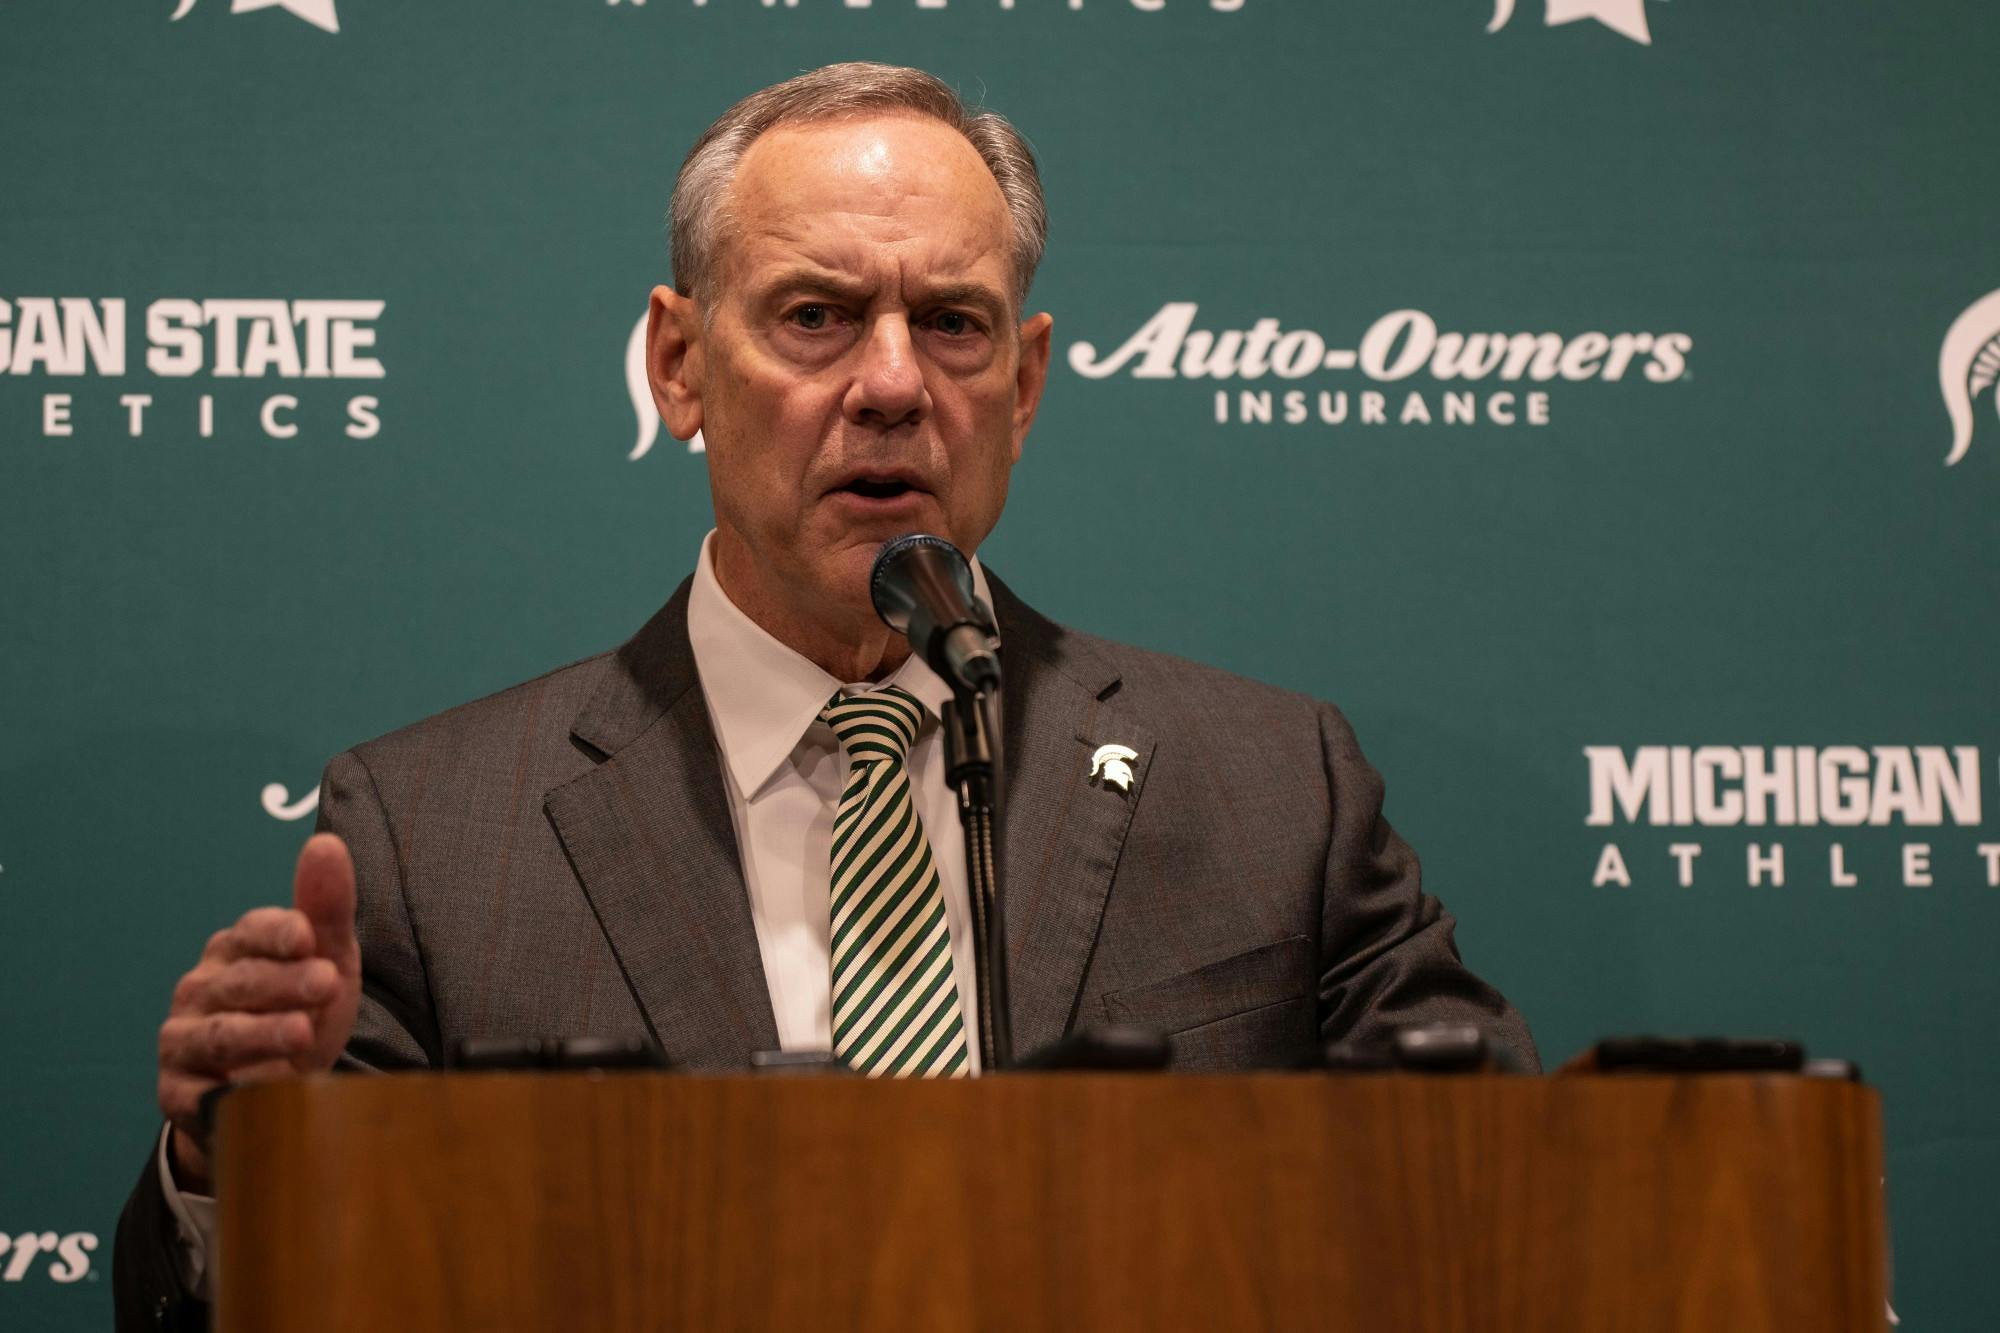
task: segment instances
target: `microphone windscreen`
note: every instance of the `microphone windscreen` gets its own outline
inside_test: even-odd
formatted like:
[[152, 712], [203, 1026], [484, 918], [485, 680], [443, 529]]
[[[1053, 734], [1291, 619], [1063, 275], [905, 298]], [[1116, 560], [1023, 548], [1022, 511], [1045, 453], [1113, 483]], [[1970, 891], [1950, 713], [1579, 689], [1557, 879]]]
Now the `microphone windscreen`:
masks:
[[870, 584], [871, 600], [880, 617], [891, 629], [907, 634], [913, 614], [921, 604], [917, 586], [918, 570], [927, 568], [933, 577], [941, 575], [956, 584], [969, 604], [975, 593], [968, 559], [951, 542], [931, 534], [908, 533], [885, 542], [871, 568]]

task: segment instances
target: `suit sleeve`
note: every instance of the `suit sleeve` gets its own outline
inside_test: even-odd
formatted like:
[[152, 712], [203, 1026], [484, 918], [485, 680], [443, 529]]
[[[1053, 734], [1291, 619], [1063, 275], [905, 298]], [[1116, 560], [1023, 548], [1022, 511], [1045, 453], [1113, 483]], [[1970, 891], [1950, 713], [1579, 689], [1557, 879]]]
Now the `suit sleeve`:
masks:
[[357, 934], [362, 956], [362, 993], [355, 1027], [340, 1062], [343, 1069], [393, 1070], [437, 1067], [443, 1064], [438, 1021], [419, 944], [409, 914], [400, 842], [372, 772], [357, 752], [348, 751], [332, 759], [323, 777], [317, 829], [342, 836], [354, 861], [357, 887]]
[[135, 1187], [121, 1212], [113, 1243], [113, 1290], [114, 1326], [118, 1333], [164, 1330], [198, 1331], [208, 1328], [208, 1305], [185, 1291], [182, 1275], [182, 1238], [161, 1181], [157, 1138]]
[[1321, 705], [1320, 725], [1323, 757], [1332, 803], [1332, 821], [1322, 907], [1321, 1039], [1369, 1044], [1386, 1040], [1395, 1029], [1408, 1024], [1467, 1023], [1476, 1024], [1531, 1072], [1540, 1066], [1528, 1025], [1501, 994], [1465, 967], [1453, 942], [1454, 919], [1423, 888], [1417, 855], [1382, 816], [1384, 781], [1363, 756], [1346, 719], [1330, 705]]

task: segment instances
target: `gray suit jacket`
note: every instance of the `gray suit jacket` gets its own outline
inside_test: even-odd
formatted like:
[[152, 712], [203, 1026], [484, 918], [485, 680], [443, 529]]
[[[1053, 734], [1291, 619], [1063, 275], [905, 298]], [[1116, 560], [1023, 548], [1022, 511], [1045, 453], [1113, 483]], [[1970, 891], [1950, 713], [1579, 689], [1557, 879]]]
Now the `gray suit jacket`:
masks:
[[[1477, 1021], [1531, 1062], [1533, 1045], [1518, 1015], [1459, 963], [1448, 917], [1420, 888], [1417, 858], [1380, 817], [1382, 786], [1335, 708], [1207, 668], [1068, 631], [1031, 610], [993, 581], [1008, 674], [1005, 863], [1016, 1050], [1029, 1052], [1077, 1026], [1119, 1020], [1172, 1032], [1177, 1067], [1217, 1070], [1283, 1063], [1322, 1038], [1368, 1038], [1409, 1020]], [[348, 839], [363, 889], [359, 928], [368, 979], [350, 1056], [377, 1069], [438, 1064], [457, 1037], [651, 1036], [681, 1066], [728, 1070], [778, 1043], [714, 738], [687, 637], [685, 586], [625, 647], [438, 716], [338, 757], [326, 772], [319, 825]], [[1087, 781], [1093, 750], [1110, 742], [1138, 751], [1130, 791]]]
[[[1007, 671], [1005, 868], [1015, 1050], [1027, 1053], [1080, 1026], [1126, 1021], [1171, 1033], [1176, 1068], [1212, 1071], [1288, 1065], [1321, 1040], [1369, 1041], [1408, 1021], [1477, 1022], [1533, 1069], [1535, 1050], [1521, 1017], [1458, 959], [1449, 916], [1421, 889], [1417, 857], [1381, 817], [1382, 784], [1335, 707], [1195, 664], [1081, 634], [1048, 622], [990, 579]], [[625, 646], [419, 723], [334, 758], [325, 774], [318, 826], [344, 836], [356, 861], [365, 991], [347, 1063], [381, 1069], [438, 1066], [459, 1037], [651, 1037], [680, 1066], [728, 1071], [779, 1045], [715, 743], [688, 642], [686, 584]], [[120, 1328], [199, 1323], [203, 1312], [174, 1288], [170, 1219], [150, 1160], [121, 1222], [114, 1271]], [[1087, 781], [1094, 749], [1113, 742], [1138, 752], [1130, 791]]]

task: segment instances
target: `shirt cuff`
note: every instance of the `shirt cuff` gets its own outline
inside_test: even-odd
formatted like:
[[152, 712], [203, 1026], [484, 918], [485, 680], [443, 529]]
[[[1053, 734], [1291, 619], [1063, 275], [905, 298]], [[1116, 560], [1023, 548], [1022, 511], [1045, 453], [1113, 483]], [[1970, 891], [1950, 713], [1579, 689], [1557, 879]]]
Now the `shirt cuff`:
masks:
[[178, 1273], [185, 1291], [199, 1300], [209, 1301], [209, 1261], [215, 1229], [215, 1202], [214, 1197], [182, 1192], [175, 1182], [170, 1161], [172, 1126], [168, 1125], [163, 1132], [157, 1156], [160, 1179], [165, 1200], [176, 1221], [175, 1249]]

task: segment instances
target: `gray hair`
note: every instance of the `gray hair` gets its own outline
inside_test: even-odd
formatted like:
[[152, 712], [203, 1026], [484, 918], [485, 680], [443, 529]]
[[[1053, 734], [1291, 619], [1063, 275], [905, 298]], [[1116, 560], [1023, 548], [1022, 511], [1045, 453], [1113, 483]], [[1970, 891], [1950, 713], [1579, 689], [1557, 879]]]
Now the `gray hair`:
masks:
[[760, 135], [777, 126], [825, 122], [878, 112], [910, 112], [934, 118], [962, 134], [986, 163], [1002, 193], [1012, 224], [1012, 264], [1016, 307], [1023, 307], [1046, 244], [1048, 221], [1038, 168], [1030, 145], [1015, 127], [996, 112], [970, 112], [952, 88], [931, 74], [915, 69], [865, 62], [828, 65], [763, 89], [736, 103], [701, 135], [682, 164], [669, 209], [672, 272], [679, 291], [706, 304], [716, 294], [716, 249], [728, 222], [726, 196], [745, 152]]

